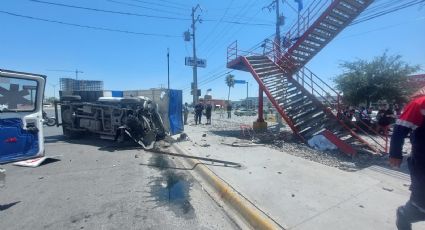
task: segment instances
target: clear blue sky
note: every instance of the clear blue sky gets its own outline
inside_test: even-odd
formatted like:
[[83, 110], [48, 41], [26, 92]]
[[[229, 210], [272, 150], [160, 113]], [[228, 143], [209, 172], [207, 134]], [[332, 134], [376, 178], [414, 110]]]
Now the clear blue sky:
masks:
[[[101, 31], [33, 20], [0, 13], [1, 37], [0, 68], [44, 74], [48, 76], [47, 96], [53, 96], [53, 84], [57, 84], [60, 77], [75, 77], [72, 73], [48, 71], [53, 69], [72, 70], [79, 69], [85, 72], [79, 76], [83, 79], [104, 80], [105, 89], [118, 90], [155, 88], [167, 84], [167, 67], [166, 50], [170, 47], [170, 79], [172, 88], [184, 89], [184, 101], [191, 101], [189, 89], [192, 78], [192, 69], [184, 64], [184, 56], [192, 56], [192, 43], [184, 42], [182, 37], [183, 31], [188, 30], [190, 26], [191, 7], [199, 3], [203, 10], [200, 14], [204, 21], [197, 25], [197, 39], [198, 57], [207, 59], [207, 68], [198, 70], [199, 81], [212, 78], [216, 75], [225, 72], [227, 45], [238, 39], [240, 49], [248, 49], [275, 32], [274, 13], [262, 8], [270, 4], [271, 0], [248, 0], [244, 1], [224, 0], [180, 1], [174, 0], [42, 0], [45, 1], [99, 9], [165, 17], [169, 19], [152, 18], [130, 15], [123, 15], [57, 6], [26, 0], [1, 0], [0, 11], [22, 15], [83, 25], [142, 33], [170, 35], [171, 37]], [[339, 64], [343, 61], [355, 60], [356, 58], [369, 59], [382, 54], [387, 48], [390, 54], [401, 54], [409, 64], [419, 64], [425, 69], [425, 5], [423, 3], [360, 24], [348, 27], [307, 64], [317, 75], [329, 82], [340, 73]], [[214, 81], [199, 85], [203, 93], [211, 87], [214, 98], [227, 98], [227, 91], [223, 76]], [[282, 28], [283, 33], [294, 23], [296, 3], [292, 0], [287, 0], [281, 7], [281, 11], [286, 17], [286, 23]], [[257, 85], [249, 74], [235, 70], [235, 78], [250, 81], [250, 96], [257, 96]], [[231, 99], [236, 100], [246, 97], [246, 88], [242, 85], [236, 85], [231, 94]], [[374, 4], [390, 3], [395, 0], [377, 0]], [[304, 5], [308, 6], [313, 0], [304, 0]], [[411, 0], [401, 0], [406, 3]]]

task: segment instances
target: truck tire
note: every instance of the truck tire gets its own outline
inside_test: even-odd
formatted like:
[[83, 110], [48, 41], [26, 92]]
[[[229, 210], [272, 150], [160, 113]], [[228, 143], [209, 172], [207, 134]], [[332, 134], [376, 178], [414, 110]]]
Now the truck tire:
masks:
[[63, 96], [59, 99], [62, 101], [67, 101], [72, 102], [81, 101], [81, 96], [77, 95], [66, 95], [64, 96]]

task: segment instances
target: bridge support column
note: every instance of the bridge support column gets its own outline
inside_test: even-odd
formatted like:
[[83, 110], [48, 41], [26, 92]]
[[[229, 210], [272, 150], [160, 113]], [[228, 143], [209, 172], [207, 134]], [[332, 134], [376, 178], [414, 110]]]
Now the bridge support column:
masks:
[[267, 130], [267, 122], [264, 121], [263, 112], [263, 91], [260, 85], [259, 87], [258, 106], [258, 115], [257, 122], [256, 120], [253, 124], [253, 130], [257, 132], [263, 132]]

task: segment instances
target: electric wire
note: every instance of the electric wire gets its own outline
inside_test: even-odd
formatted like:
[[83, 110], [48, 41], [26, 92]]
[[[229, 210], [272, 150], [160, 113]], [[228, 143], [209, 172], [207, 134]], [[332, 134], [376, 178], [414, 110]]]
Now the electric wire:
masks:
[[52, 23], [69, 26], [77, 27], [96, 30], [103, 31], [122, 33], [128, 34], [139, 35], [149, 36], [162, 37], [171, 38], [180, 37], [182, 36], [178, 36], [166, 34], [149, 33], [141, 32], [130, 31], [128, 30], [115, 29], [104, 27], [93, 26], [80, 24], [72, 23], [61, 21], [54, 20], [36, 17], [9, 12], [0, 10], [0, 13], [5, 14], [11, 16], [40, 21]]
[[[144, 14], [129, 12], [118, 11], [102, 9], [89, 7], [80, 6], [60, 3], [51, 2], [47, 1], [39, 0], [27, 0], [29, 1], [44, 4], [63, 7], [83, 10], [114, 14], [120, 15], [131, 16], [150, 18], [164, 19], [171, 20], [187, 21], [191, 21], [191, 19], [189, 18], [175, 17], [167, 16], [163, 16]], [[228, 20], [224, 20], [221, 22], [232, 24], [246, 25], [257, 26], [272, 26], [271, 24], [263, 23], [251, 23], [243, 22]], [[218, 21], [215, 19], [203, 19], [204, 22], [213, 22]], [[137, 1], [140, 2], [146, 2], [144, 1]], [[137, 0], [132, 0], [135, 1]]]
[[181, 6], [173, 6], [169, 4], [165, 5], [165, 4], [150, 2], [141, 0], [131, 0], [131, 1], [147, 4], [152, 5], [165, 7], [169, 8], [182, 9], [184, 10], [188, 8]]
[[183, 16], [185, 14], [172, 11], [165, 10], [149, 7], [139, 5], [115, 0], [106, 0], [106, 1], [121, 5], [129, 6], [138, 8], [150, 10], [160, 12], [177, 15], [179, 15]]
[[151, 18], [163, 19], [167, 19], [185, 21], [190, 21], [190, 19], [188, 18], [184, 18], [165, 16], [152, 15], [127, 12], [117, 11], [101, 9], [88, 7], [79, 6], [66, 4], [50, 2], [46, 1], [38, 0], [27, 0], [29, 1], [39, 3], [56, 6], [78, 9], [83, 10], [100, 12], [104, 13], [108, 13], [122, 15], [133, 16]]

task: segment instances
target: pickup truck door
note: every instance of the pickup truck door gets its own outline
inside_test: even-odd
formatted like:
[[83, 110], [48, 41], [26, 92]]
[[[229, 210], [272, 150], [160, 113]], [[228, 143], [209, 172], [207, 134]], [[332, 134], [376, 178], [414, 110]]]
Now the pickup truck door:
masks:
[[15, 161], [24, 160], [44, 155], [43, 119], [42, 116], [42, 105], [44, 94], [45, 83], [46, 77], [41, 75], [32, 74], [3, 70], [0, 69], [0, 164], [3, 164]]

